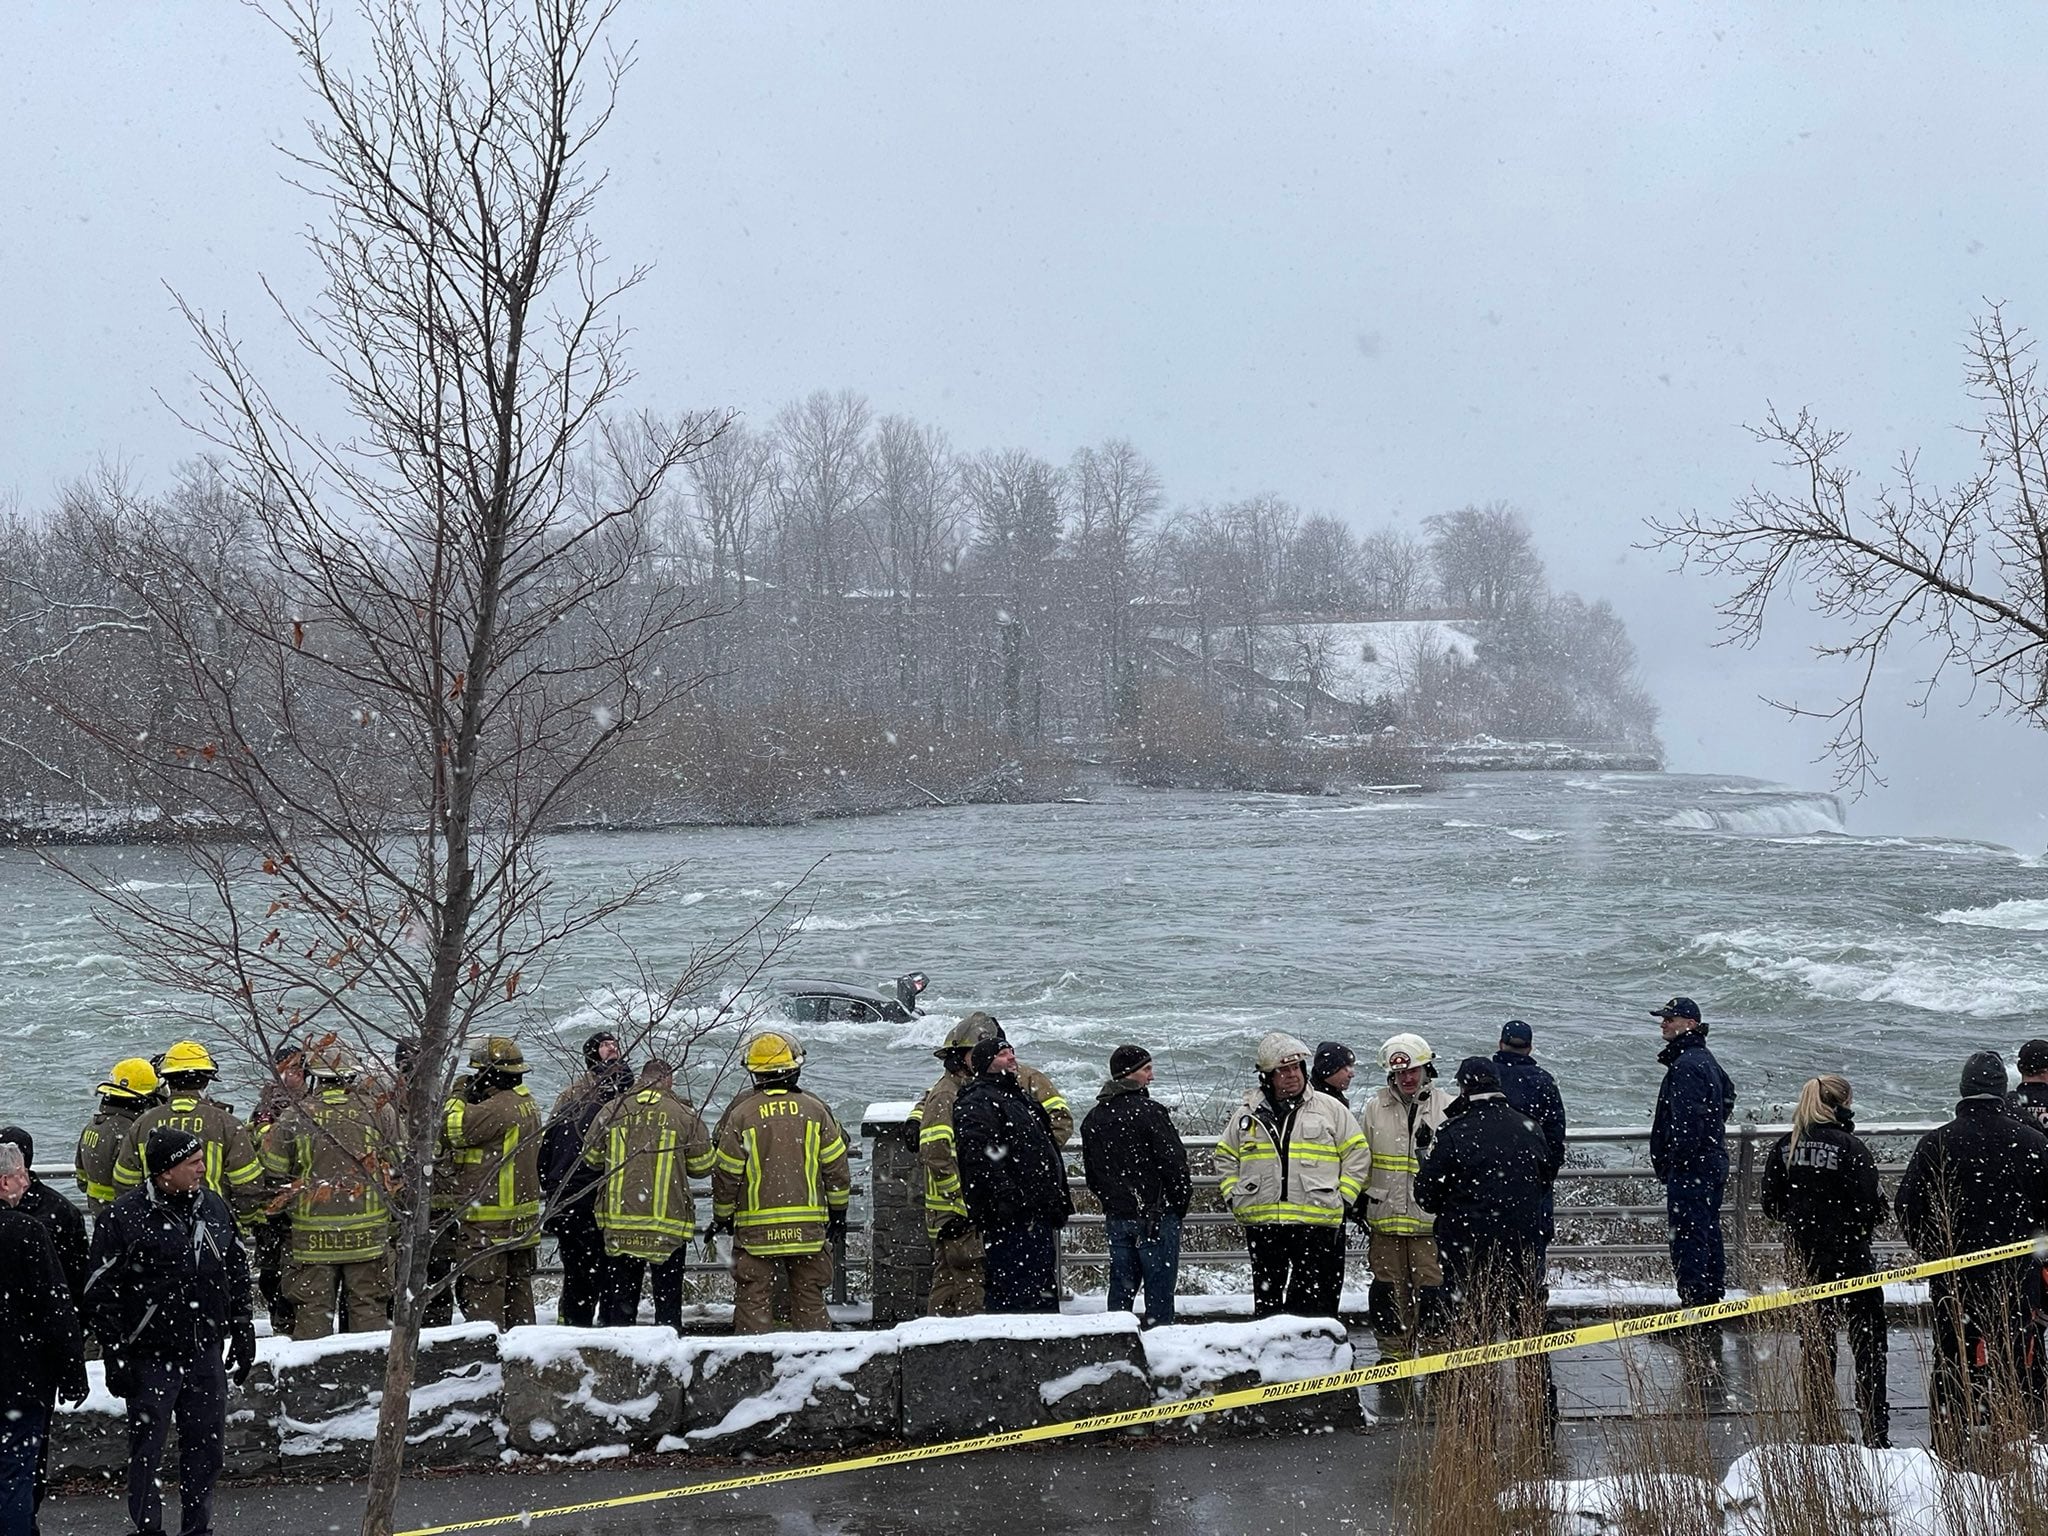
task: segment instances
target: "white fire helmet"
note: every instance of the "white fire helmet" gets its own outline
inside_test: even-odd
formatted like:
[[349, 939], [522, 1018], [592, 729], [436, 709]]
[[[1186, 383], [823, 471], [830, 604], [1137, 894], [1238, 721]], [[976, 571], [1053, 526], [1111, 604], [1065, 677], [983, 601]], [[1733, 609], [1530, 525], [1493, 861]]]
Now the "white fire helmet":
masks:
[[1431, 1068], [1434, 1060], [1434, 1051], [1427, 1041], [1417, 1034], [1402, 1033], [1389, 1038], [1381, 1047], [1381, 1066], [1388, 1075], [1413, 1068]]
[[1283, 1032], [1275, 1031], [1267, 1034], [1260, 1040], [1255, 1057], [1258, 1072], [1263, 1076], [1269, 1075], [1281, 1067], [1290, 1064], [1307, 1065], [1313, 1054], [1302, 1040]]

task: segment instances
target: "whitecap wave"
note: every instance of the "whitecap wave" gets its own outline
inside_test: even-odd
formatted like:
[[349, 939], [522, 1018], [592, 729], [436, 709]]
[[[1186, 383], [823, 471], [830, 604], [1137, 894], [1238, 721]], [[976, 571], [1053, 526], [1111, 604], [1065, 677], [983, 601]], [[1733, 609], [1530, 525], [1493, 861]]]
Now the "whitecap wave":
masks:
[[151, 880], [138, 878], [122, 882], [115, 889], [123, 893], [138, 894], [156, 890], [173, 889], [189, 889], [190, 887], [181, 882]]
[[1454, 819], [1441, 822], [1443, 828], [1495, 831], [1522, 842], [1535, 843], [1545, 843], [1557, 840], [1565, 836], [1563, 832], [1549, 829], [1512, 827]]
[[794, 918], [788, 926], [788, 931], [795, 933], [820, 932], [848, 932], [902, 925], [934, 925], [944, 920], [939, 917], [913, 913], [879, 912], [845, 918], [813, 913]]
[[2012, 859], [2024, 864], [2031, 862], [2014, 850], [2002, 844], [1900, 836], [1863, 837], [1824, 832], [1797, 836], [1774, 837], [1767, 840], [1777, 846], [1902, 850], [1965, 857]]
[[1856, 938], [1790, 929], [1740, 929], [1703, 934], [1691, 946], [1696, 954], [1719, 958], [1729, 971], [1830, 1001], [1891, 1004], [1923, 1012], [1994, 1019], [2048, 1008], [2048, 959], [2035, 951], [1993, 956], [1959, 950], [1953, 942], [1932, 938]]
[[1986, 907], [1948, 910], [1934, 915], [1933, 921], [1944, 924], [2027, 932], [2048, 932], [2048, 899], [2011, 899]]
[[1668, 829], [1752, 836], [1798, 836], [1822, 833], [1842, 834], [1846, 832], [1839, 801], [1832, 795], [1810, 795], [1776, 800], [1770, 803], [1745, 806], [1688, 807], [1675, 813], [1660, 824]]

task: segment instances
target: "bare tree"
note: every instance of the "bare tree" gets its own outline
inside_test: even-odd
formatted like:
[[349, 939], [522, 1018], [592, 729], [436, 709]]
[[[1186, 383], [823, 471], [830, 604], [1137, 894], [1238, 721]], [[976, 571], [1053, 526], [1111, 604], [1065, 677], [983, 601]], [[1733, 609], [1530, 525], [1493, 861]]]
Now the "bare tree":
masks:
[[872, 411], [864, 397], [846, 389], [835, 393], [820, 390], [785, 407], [777, 416], [775, 432], [781, 473], [776, 492], [783, 534], [790, 545], [792, 571], [801, 570], [804, 587], [813, 597], [831, 599], [842, 595], [856, 535], [855, 517], [868, 490], [867, 440]]
[[1431, 533], [1429, 555], [1446, 604], [1471, 609], [1484, 618], [1497, 619], [1540, 596], [1545, 589], [1543, 566], [1524, 518], [1505, 502], [1493, 502], [1483, 508], [1470, 506], [1424, 520]]
[[428, 1280], [437, 1126], [466, 1034], [514, 1023], [563, 939], [599, 929], [646, 884], [575, 904], [552, 895], [540, 836], [577, 782], [692, 684], [664, 658], [693, 610], [653, 550], [648, 513], [666, 477], [716, 435], [718, 419], [616, 424], [606, 413], [629, 376], [609, 305], [641, 272], [609, 273], [588, 223], [602, 179], [588, 165], [628, 61], [602, 43], [611, 8], [581, 0], [451, 0], [431, 19], [398, 0], [371, 9], [368, 66], [344, 67], [326, 10], [310, 0], [268, 14], [303, 63], [318, 113], [294, 173], [327, 214], [307, 238], [325, 276], [321, 300], [303, 315], [278, 302], [315, 368], [339, 389], [356, 427], [338, 442], [307, 428], [275, 403], [222, 324], [187, 309], [206, 362], [196, 428], [218, 452], [224, 487], [246, 519], [237, 558], [270, 579], [244, 580], [201, 545], [101, 508], [102, 531], [138, 540], [140, 579], [124, 583], [120, 603], [159, 631], [178, 684], [175, 723], [140, 742], [81, 710], [64, 711], [76, 727], [122, 757], [142, 800], [187, 805], [247, 840], [186, 846], [196, 887], [162, 902], [87, 868], [74, 868], [154, 976], [244, 1044], [338, 1034], [381, 1056], [401, 1036], [418, 1041], [417, 1065], [397, 1088], [403, 1154], [385, 1176], [397, 1210], [393, 1322], [363, 1532], [390, 1532]]
[[959, 559], [964, 512], [957, 462], [944, 432], [894, 415], [878, 422], [869, 463], [871, 486], [860, 523], [870, 562], [888, 594], [891, 608], [890, 630], [896, 647], [896, 690], [900, 701], [911, 701], [922, 685], [927, 625], [922, 605]]
[[1426, 605], [1429, 594], [1429, 564], [1427, 547], [1400, 529], [1384, 528], [1369, 534], [1361, 542], [1359, 555], [1366, 605], [1371, 612], [1399, 616]]
[[1895, 645], [1931, 642], [1934, 661], [1918, 682], [1913, 703], [1924, 704], [1952, 667], [1993, 688], [2005, 709], [2037, 726], [2048, 724], [2048, 396], [2037, 381], [2032, 340], [1995, 305], [1970, 329], [1965, 376], [1967, 391], [1980, 408], [1977, 469], [1948, 487], [1923, 481], [1913, 452], [1901, 452], [1890, 481], [1862, 491], [1846, 455], [1848, 433], [1822, 427], [1804, 408], [1788, 421], [1774, 407], [1752, 435], [1774, 453], [1792, 481], [1789, 491], [1752, 487], [1726, 516], [1651, 521], [1655, 546], [1679, 552], [1681, 569], [1694, 563], [1737, 583], [1720, 607], [1728, 639], [1751, 645], [1763, 635], [1772, 599], [1799, 593], [1844, 633], [1814, 649], [1851, 666], [1856, 686], [1831, 708], [1816, 710], [1785, 702], [1787, 712], [1831, 721], [1838, 783], [1860, 789], [1880, 780], [1867, 732], [1866, 709], [1879, 662]]
[[1077, 524], [1074, 541], [1082, 563], [1083, 585], [1101, 642], [1101, 679], [1104, 718], [1116, 726], [1128, 724], [1136, 707], [1136, 675], [1129, 614], [1130, 602], [1139, 583], [1138, 561], [1147, 529], [1165, 502], [1157, 469], [1127, 440], [1116, 438], [1075, 453], [1069, 473]]

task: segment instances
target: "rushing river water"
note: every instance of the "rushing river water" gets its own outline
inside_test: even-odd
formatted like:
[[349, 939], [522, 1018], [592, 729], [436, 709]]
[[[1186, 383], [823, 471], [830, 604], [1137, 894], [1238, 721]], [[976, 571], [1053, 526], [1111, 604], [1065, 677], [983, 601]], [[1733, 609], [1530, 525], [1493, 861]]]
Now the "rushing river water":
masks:
[[[926, 1018], [911, 1025], [812, 1025], [807, 1083], [851, 1116], [869, 1101], [915, 1096], [935, 1073], [930, 1047], [959, 1012], [987, 1006], [1083, 1109], [1115, 1044], [1133, 1039], [1156, 1052], [1159, 1095], [1181, 1104], [1187, 1129], [1209, 1129], [1249, 1075], [1252, 1046], [1268, 1028], [1351, 1043], [1366, 1057], [1388, 1033], [1419, 1030], [1446, 1060], [1490, 1050], [1505, 1018], [1526, 1018], [1581, 1123], [1645, 1124], [1659, 1075], [1654, 1007], [1675, 992], [1698, 998], [1746, 1110], [1780, 1114], [1810, 1073], [1840, 1069], [1853, 1079], [1863, 1118], [1945, 1115], [1964, 1055], [2048, 1032], [2048, 868], [1994, 844], [1854, 835], [1833, 798], [1707, 775], [1520, 774], [1454, 778], [1441, 793], [1329, 799], [1102, 790], [1092, 803], [943, 809], [782, 829], [721, 829], [564, 837], [553, 848], [563, 894], [600, 891], [627, 867], [683, 861], [682, 879], [620, 923], [639, 965], [612, 939], [585, 939], [533, 996], [523, 1032], [551, 1090], [584, 1034], [652, 974], [675, 973], [694, 947], [737, 931], [784, 897], [795, 928], [774, 972], [878, 980], [916, 967], [932, 976]], [[37, 1132], [43, 1160], [64, 1160], [100, 1077], [116, 1058], [160, 1050], [171, 1036], [155, 999], [70, 885], [25, 852], [0, 855], [0, 892], [16, 938], [0, 956], [0, 1114]], [[133, 881], [178, 882], [175, 854], [143, 848], [91, 852]], [[250, 1088], [230, 1070], [227, 1095], [246, 1105]]]

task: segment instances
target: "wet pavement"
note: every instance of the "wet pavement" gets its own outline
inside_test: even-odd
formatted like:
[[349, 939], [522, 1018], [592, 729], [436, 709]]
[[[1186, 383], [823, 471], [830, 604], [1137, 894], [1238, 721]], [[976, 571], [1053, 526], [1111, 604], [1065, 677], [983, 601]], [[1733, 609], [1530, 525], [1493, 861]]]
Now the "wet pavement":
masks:
[[[1226, 1531], [1256, 1536], [1285, 1533], [1391, 1531], [1428, 1437], [1420, 1418], [1385, 1416], [1362, 1431], [1196, 1441], [1154, 1436], [965, 1456], [496, 1527], [537, 1536], [648, 1536], [657, 1532], [730, 1532], [740, 1536], [962, 1536], [976, 1531], [1031, 1536], [1140, 1527], [1174, 1536]], [[503, 1469], [408, 1480], [401, 1499], [401, 1530], [674, 1488], [748, 1469], [680, 1456], [532, 1471]], [[1628, 1425], [1682, 1403], [1687, 1378], [1678, 1352], [1659, 1338], [1566, 1353], [1554, 1361], [1563, 1423], [1551, 1475], [1584, 1477], [1601, 1471]], [[1755, 1410], [1788, 1403], [1796, 1350], [1789, 1335], [1731, 1336], [1724, 1345], [1719, 1392], [1709, 1394], [1705, 1452], [1721, 1467], [1747, 1448], [1756, 1429]], [[223, 1535], [356, 1531], [363, 1497], [359, 1484], [224, 1487], [216, 1505], [216, 1528]], [[1893, 1439], [1900, 1445], [1926, 1444], [1925, 1332], [1896, 1327], [1890, 1336]], [[117, 1496], [67, 1493], [46, 1502], [40, 1523], [45, 1536], [99, 1536], [124, 1528]], [[1838, 1379], [1844, 1404], [1851, 1401], [1846, 1340]], [[1386, 1408], [1376, 1390], [1365, 1397], [1369, 1412]]]

